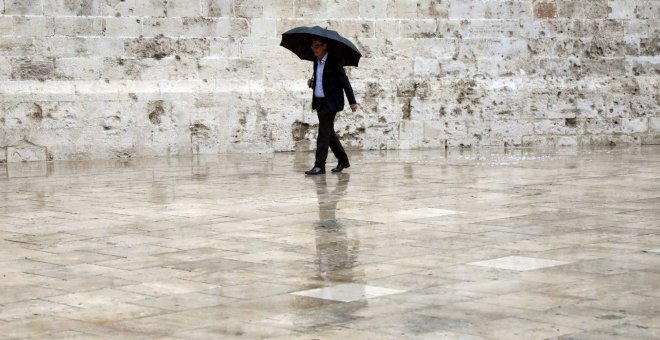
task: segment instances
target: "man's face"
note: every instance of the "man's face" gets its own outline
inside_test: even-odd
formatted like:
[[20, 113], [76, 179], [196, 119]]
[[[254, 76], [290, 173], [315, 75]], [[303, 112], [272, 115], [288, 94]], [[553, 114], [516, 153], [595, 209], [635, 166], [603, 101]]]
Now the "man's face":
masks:
[[316, 57], [319, 58], [323, 57], [325, 55], [327, 47], [327, 44], [323, 43], [319, 40], [318, 39], [314, 39], [313, 38], [311, 47]]

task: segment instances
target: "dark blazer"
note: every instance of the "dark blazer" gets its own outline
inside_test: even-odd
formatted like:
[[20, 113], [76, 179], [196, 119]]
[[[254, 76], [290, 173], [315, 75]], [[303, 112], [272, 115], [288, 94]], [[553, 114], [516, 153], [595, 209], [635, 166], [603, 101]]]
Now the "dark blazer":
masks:
[[[333, 58], [332, 54], [329, 52], [323, 72], [323, 90], [325, 95], [325, 99], [329, 109], [334, 112], [342, 111], [344, 107], [344, 91], [351, 105], [356, 103], [352, 87], [343, 67], [336, 58]], [[312, 89], [315, 89], [316, 85], [316, 73], [318, 61], [314, 61], [314, 80], [312, 84]], [[316, 104], [314, 100], [312, 100], [312, 108], [316, 109]], [[313, 90], [312, 96], [314, 96], [314, 92]]]

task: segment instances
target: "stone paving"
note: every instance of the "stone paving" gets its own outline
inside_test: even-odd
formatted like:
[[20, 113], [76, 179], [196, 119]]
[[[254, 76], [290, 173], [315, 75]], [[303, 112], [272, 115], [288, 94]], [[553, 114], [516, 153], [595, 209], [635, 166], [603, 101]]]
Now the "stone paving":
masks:
[[301, 173], [312, 165], [313, 153], [258, 154], [105, 161], [0, 164], [0, 338], [67, 339], [208, 339], [255, 338], [290, 339], [657, 339], [660, 335], [660, 146], [624, 148], [539, 150], [523, 149], [400, 151], [351, 153], [352, 166], [343, 173], [309, 177]]

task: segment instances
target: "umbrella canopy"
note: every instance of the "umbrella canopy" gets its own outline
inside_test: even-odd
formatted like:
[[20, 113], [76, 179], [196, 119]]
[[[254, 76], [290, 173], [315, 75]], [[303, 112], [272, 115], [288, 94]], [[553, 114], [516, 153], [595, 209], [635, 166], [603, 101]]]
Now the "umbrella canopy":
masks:
[[328, 41], [328, 50], [336, 56], [340, 58], [344, 66], [357, 66], [362, 55], [353, 43], [339, 34], [335, 31], [322, 28], [318, 26], [312, 27], [298, 27], [290, 30], [282, 34], [281, 46], [285, 47], [294, 53], [300, 58], [304, 60], [315, 61], [316, 59], [311, 48], [312, 38], [316, 38], [321, 37]]

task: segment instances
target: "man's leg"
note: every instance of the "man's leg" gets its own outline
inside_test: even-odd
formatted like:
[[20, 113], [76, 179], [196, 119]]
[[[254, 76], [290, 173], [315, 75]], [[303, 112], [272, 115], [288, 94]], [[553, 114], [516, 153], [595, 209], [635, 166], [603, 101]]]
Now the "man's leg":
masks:
[[333, 124], [335, 113], [330, 111], [325, 104], [321, 104], [317, 109], [317, 113], [319, 121], [319, 125], [317, 139], [316, 155], [315, 166], [322, 168], [325, 167], [330, 141], [333, 132]]
[[339, 161], [340, 162], [348, 163], [348, 157], [334, 129], [334, 121], [333, 119], [333, 124], [331, 132], [330, 141], [330, 147], [332, 151], [335, 156]]

